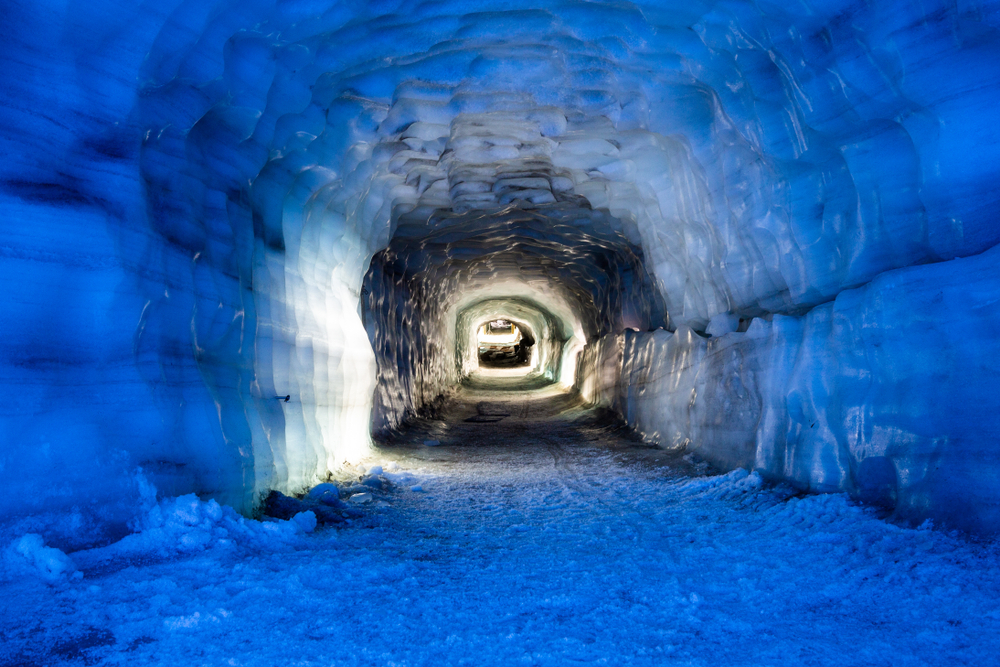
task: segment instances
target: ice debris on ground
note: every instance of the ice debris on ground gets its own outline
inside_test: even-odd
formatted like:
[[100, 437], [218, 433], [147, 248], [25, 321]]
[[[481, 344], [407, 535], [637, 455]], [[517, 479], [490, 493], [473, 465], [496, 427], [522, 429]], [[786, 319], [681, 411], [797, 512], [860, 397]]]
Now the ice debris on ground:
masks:
[[84, 575], [82, 571], [116, 562], [143, 562], [173, 558], [217, 548], [227, 549], [280, 550], [297, 546], [302, 535], [313, 532], [319, 525], [314, 511], [296, 512], [285, 520], [266, 517], [264, 521], [248, 519], [236, 513], [232, 508], [220, 505], [214, 500], [203, 501], [192, 493], [180, 497], [166, 498], [149, 505], [135, 526], [135, 531], [106, 546], [79, 551], [69, 555], [55, 547], [46, 545], [43, 536], [31, 532], [13, 540], [2, 553], [3, 571], [0, 575], [0, 583], [25, 574], [36, 576], [50, 584], [80, 580]]
[[317, 526], [317, 517], [313, 511], [307, 511], [296, 514], [291, 520], [303, 533], [310, 533], [314, 531]]
[[6, 555], [7, 566], [11, 573], [20, 571], [35, 574], [48, 583], [55, 583], [69, 579], [79, 579], [83, 576], [69, 556], [57, 548], [46, 546], [41, 535], [29, 533], [14, 541], [10, 546]]
[[[143, 531], [107, 549], [70, 554], [86, 579], [52, 586], [35, 576], [12, 579], [2, 587], [0, 664], [223, 665], [231, 661], [244, 667], [360, 665], [523, 665], [613, 664], [625, 666], [820, 665], [915, 667], [992, 664], [1000, 646], [1000, 564], [995, 543], [971, 543], [938, 530], [912, 529], [884, 522], [843, 495], [794, 496], [763, 484], [758, 475], [741, 471], [715, 476], [676, 477], [654, 467], [622, 465], [619, 454], [523, 448], [516, 452], [516, 463], [466, 452], [436, 468], [424, 462], [415, 481], [434, 481], [435, 497], [404, 492], [392, 496], [394, 508], [360, 530], [348, 529], [304, 535], [294, 521], [249, 522], [216, 505], [188, 497], [160, 501]], [[162, 558], [154, 550], [124, 549], [135, 542], [169, 547]], [[181, 543], [184, 534], [210, 538]], [[221, 530], [228, 531], [228, 546], [218, 543]]]
[[262, 521], [244, 518], [229, 507], [220, 505], [214, 500], [203, 501], [192, 493], [181, 497], [163, 499], [147, 511], [137, 531], [108, 546], [81, 552], [74, 555], [83, 570], [107, 561], [145, 559], [167, 559], [217, 548], [228, 549], [281, 550], [297, 546], [303, 534], [311, 532], [317, 527], [317, 517], [312, 511], [297, 512], [285, 520], [272, 518]]
[[335, 484], [329, 483], [323, 483], [312, 488], [307, 495], [306, 498], [310, 500], [315, 500], [327, 504], [331, 504], [340, 499], [340, 494], [339, 489]]

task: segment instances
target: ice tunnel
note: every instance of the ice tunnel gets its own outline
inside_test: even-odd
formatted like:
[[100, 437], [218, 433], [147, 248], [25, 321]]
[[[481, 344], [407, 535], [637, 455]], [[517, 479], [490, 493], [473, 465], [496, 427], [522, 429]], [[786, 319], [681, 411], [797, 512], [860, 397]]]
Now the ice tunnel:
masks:
[[[686, 449], [722, 468], [744, 467], [808, 491], [839, 491], [891, 505], [900, 517], [990, 533], [1000, 527], [1000, 248], [997, 185], [1000, 169], [1000, 2], [534, 2], [462, 2], [269, 0], [64, 3], [12, 0], [2, 23], [2, 263], [0, 520], [60, 541], [105, 539], [128, 524], [148, 484], [165, 496], [194, 492], [251, 513], [267, 491], [302, 492], [345, 461], [366, 457], [374, 435], [427, 408], [477, 368], [476, 328], [503, 317], [532, 333], [530, 370], [617, 412], [644, 437], [667, 448]], [[59, 534], [70, 523], [89, 530]]]

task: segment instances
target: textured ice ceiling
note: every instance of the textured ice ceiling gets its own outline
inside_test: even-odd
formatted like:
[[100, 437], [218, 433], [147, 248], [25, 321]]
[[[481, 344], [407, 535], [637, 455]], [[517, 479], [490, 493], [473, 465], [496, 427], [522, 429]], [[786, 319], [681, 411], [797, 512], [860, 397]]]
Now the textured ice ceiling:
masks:
[[[387, 427], [452, 381], [461, 356], [454, 326], [468, 308], [497, 299], [519, 299], [550, 325], [560, 353], [629, 327], [729, 331], [736, 319], [801, 316], [890, 270], [979, 254], [1000, 241], [995, 215], [1000, 136], [995, 111], [1000, 95], [1000, 9], [996, 3], [892, 2], [479, 3], [475, 14], [462, 2], [207, 1], [139, 3], [111, 0], [91, 3], [7, 2], [1, 34], [4, 253], [0, 273], [4, 304], [2, 378], [10, 396], [3, 408], [3, 514], [41, 517], [50, 508], [74, 509], [95, 526], [130, 515], [137, 466], [166, 494], [195, 490], [249, 510], [265, 489], [299, 490], [369, 447], [373, 400]], [[373, 306], [383, 329], [365, 328], [361, 312]], [[383, 302], [361, 289], [371, 267]], [[623, 262], [630, 279], [608, 267]]]
[[379, 362], [379, 380], [372, 423], [376, 432], [396, 427], [408, 413], [417, 412], [422, 405], [429, 405], [477, 367], [475, 333], [480, 323], [501, 317], [524, 318], [536, 341], [537, 372], [570, 387], [574, 384], [575, 357], [589, 341], [630, 328], [647, 330], [667, 323], [662, 301], [642, 263], [642, 253], [621, 234], [606, 214], [574, 205], [543, 205], [524, 209], [522, 204], [499, 211], [475, 209], [462, 213], [439, 213], [427, 218], [402, 217], [390, 245], [376, 256], [365, 287], [365, 318]]

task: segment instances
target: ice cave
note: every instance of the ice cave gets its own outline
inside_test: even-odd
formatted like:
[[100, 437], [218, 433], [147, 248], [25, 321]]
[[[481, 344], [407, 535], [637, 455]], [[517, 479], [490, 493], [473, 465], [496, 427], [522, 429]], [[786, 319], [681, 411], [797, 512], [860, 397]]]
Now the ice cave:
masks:
[[[1000, 119], [1000, 2], [799, 0], [356, 1], [324, 0], [3, 0], [0, 47], [0, 306], [0, 590], [12, 604], [0, 616], [0, 665], [113, 664], [598, 664], [988, 664], [1000, 647]], [[444, 589], [445, 557], [469, 579]], [[270, 641], [256, 635], [259, 623], [282, 629]]]

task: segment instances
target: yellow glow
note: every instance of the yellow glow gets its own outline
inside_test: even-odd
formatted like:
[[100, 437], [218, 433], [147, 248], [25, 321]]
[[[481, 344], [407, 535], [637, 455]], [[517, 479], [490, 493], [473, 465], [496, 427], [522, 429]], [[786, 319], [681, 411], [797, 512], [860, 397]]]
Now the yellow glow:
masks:
[[500, 346], [509, 346], [517, 344], [523, 337], [519, 328], [511, 322], [509, 326], [510, 331], [491, 333], [490, 322], [481, 325], [478, 330], [477, 339], [479, 345]]

